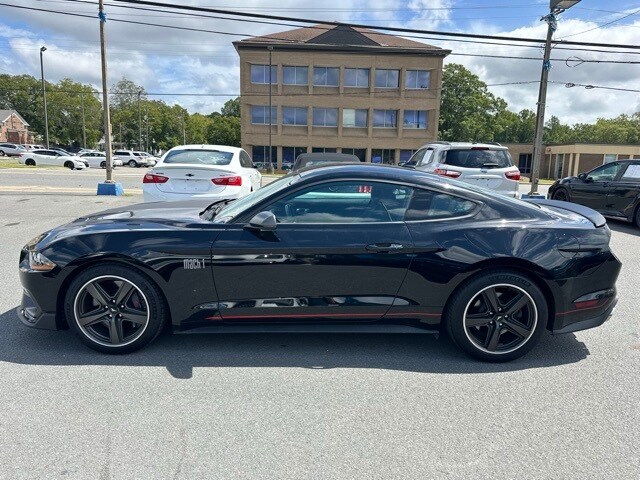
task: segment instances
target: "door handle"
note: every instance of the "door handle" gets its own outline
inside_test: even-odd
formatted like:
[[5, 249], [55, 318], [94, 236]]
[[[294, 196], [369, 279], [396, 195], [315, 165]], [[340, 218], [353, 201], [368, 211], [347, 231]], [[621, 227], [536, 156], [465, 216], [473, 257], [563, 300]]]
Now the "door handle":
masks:
[[365, 247], [367, 251], [378, 253], [397, 253], [401, 252], [404, 248], [404, 246], [400, 244], [394, 243], [378, 243], [376, 244], [370, 244]]

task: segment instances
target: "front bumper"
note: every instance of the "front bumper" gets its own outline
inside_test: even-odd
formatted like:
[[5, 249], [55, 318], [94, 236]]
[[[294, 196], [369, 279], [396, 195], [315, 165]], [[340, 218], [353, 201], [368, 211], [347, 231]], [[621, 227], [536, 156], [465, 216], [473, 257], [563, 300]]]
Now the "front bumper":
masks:
[[30, 327], [49, 330], [59, 330], [56, 320], [56, 313], [44, 312], [29, 292], [25, 289], [23, 292], [21, 304], [16, 311], [18, 316], [22, 323]]

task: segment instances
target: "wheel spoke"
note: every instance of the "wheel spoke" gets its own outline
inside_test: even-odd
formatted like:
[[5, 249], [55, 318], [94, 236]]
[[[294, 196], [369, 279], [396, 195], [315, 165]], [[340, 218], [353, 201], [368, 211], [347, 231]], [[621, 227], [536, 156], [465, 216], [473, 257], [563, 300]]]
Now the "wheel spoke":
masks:
[[125, 304], [131, 294], [134, 290], [134, 286], [127, 282], [123, 282], [116, 294], [115, 297], [116, 302], [118, 305]]
[[113, 344], [118, 344], [122, 342], [124, 336], [122, 329], [122, 322], [116, 318], [109, 322], [109, 330], [110, 342]]
[[92, 282], [86, 285], [85, 289], [100, 305], [104, 306], [110, 304], [111, 300], [109, 296], [100, 286], [97, 282]]
[[486, 346], [487, 350], [491, 351], [495, 351], [498, 346], [499, 341], [502, 329], [496, 323], [487, 335], [487, 342]]
[[126, 320], [136, 324], [144, 325], [147, 321], [147, 313], [142, 313], [131, 311], [126, 311], [122, 312], [123, 320]]
[[503, 321], [503, 325], [507, 327], [510, 330], [517, 335], [518, 335], [523, 338], [527, 338], [530, 334], [530, 330], [525, 327], [520, 325], [517, 323], [510, 320], [506, 321]]
[[517, 312], [527, 305], [529, 301], [528, 297], [522, 293], [519, 293], [506, 307], [505, 315], [511, 315]]
[[484, 326], [488, 325], [493, 318], [494, 317], [485, 313], [480, 314], [468, 314], [466, 317], [466, 323], [467, 327], [477, 327]]
[[490, 312], [498, 312], [499, 304], [495, 288], [489, 288], [482, 292], [483, 299], [486, 305]]
[[81, 326], [86, 327], [99, 323], [105, 320], [107, 312], [103, 310], [101, 310], [95, 313], [91, 313], [81, 316], [78, 321]]

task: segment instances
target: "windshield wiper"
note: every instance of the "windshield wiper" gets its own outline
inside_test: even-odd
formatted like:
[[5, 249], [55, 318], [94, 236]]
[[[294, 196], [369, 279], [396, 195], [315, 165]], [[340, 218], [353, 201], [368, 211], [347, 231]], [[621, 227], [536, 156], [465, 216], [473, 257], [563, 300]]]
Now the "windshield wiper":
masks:
[[203, 216], [207, 215], [207, 220], [212, 220], [219, 212], [225, 206], [229, 203], [233, 202], [236, 199], [228, 199], [224, 200], [221, 200], [214, 202], [208, 206], [205, 210], [200, 213], [200, 216]]

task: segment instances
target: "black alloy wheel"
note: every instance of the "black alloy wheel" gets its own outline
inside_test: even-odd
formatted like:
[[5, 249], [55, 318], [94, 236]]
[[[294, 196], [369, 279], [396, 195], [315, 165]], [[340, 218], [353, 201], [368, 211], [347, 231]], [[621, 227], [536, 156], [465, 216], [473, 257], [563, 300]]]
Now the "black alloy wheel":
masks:
[[98, 351], [109, 353], [126, 353], [139, 349], [154, 339], [166, 323], [167, 311], [163, 297], [157, 286], [142, 274], [123, 266], [114, 264], [108, 264], [90, 268], [81, 274], [72, 282], [66, 296], [65, 307], [66, 317], [70, 326], [85, 344]]
[[36, 164], [36, 162], [32, 159], [29, 159], [25, 160], [25, 165], [30, 166], [35, 166]]
[[5, 156], [5, 152], [2, 150], [0, 150], [0, 157], [1, 157]]
[[492, 272], [477, 277], [466, 284], [452, 296], [445, 311], [445, 320], [449, 334], [456, 344], [472, 356], [488, 361], [499, 362], [512, 360], [523, 355], [536, 345], [546, 326], [548, 313], [545, 297], [535, 283], [520, 274], [503, 272]]
[[563, 201], [569, 201], [568, 193], [564, 188], [560, 188], [554, 192], [552, 196], [553, 201], [554, 200]]

